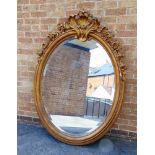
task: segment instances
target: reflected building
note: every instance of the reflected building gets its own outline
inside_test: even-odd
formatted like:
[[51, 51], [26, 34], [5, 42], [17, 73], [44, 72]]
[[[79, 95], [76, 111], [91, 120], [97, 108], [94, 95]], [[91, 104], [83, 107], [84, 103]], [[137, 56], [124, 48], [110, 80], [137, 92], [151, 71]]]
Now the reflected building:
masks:
[[92, 68], [89, 69], [88, 81], [87, 86], [87, 90], [85, 104], [85, 114], [86, 116], [101, 117], [106, 117], [108, 114], [110, 107], [111, 107], [114, 94], [114, 72], [112, 64], [107, 62], [107, 63], [100, 67]]
[[89, 69], [88, 80], [87, 88], [87, 92], [86, 96], [101, 98], [113, 99], [114, 85], [114, 72], [113, 67], [111, 63], [107, 63], [100, 67], [92, 68]]

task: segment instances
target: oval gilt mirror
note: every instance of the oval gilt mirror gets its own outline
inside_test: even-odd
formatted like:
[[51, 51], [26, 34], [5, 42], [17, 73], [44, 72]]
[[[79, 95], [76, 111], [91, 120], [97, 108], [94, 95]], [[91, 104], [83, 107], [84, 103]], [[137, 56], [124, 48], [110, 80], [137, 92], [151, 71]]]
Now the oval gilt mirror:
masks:
[[70, 16], [67, 21], [63, 24], [58, 25], [58, 32], [53, 34], [49, 34], [48, 39], [46, 44], [43, 44], [43, 51], [39, 53], [38, 64], [36, 70], [34, 86], [37, 112], [43, 125], [48, 131], [52, 135], [56, 138], [66, 143], [76, 145], [82, 145], [91, 143], [97, 140], [106, 134], [106, 133], [111, 127], [117, 118], [121, 108], [124, 91], [125, 79], [125, 67], [122, 61], [122, 56], [119, 51], [120, 49], [120, 45], [113, 37], [106, 27], [101, 27], [98, 19], [92, 17], [89, 13], [80, 11], [77, 15]]

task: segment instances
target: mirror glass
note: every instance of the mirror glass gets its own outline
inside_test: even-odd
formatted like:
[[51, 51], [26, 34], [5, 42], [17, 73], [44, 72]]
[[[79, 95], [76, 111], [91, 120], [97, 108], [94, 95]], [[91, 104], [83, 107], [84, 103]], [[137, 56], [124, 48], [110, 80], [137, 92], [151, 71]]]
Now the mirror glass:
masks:
[[74, 136], [81, 136], [89, 134], [97, 128], [104, 122], [108, 115], [112, 105], [115, 91], [114, 69], [111, 60], [103, 46], [100, 45], [97, 41], [93, 40], [83, 42], [73, 37], [65, 41], [60, 44], [53, 52], [50, 56], [45, 66], [43, 73], [41, 84], [41, 91], [42, 101], [47, 114], [50, 120], [61, 132]]

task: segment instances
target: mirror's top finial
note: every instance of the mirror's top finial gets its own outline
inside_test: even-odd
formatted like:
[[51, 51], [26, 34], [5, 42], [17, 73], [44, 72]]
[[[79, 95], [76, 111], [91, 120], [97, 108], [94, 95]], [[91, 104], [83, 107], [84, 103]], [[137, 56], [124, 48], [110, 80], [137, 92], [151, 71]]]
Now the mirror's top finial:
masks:
[[88, 40], [88, 35], [90, 32], [97, 31], [98, 27], [99, 29], [100, 23], [96, 17], [95, 19], [92, 15], [85, 11], [79, 11], [78, 14], [70, 16], [69, 17], [67, 21], [63, 24], [58, 24], [58, 30], [61, 31], [74, 30], [77, 34], [77, 38], [82, 41], [84, 41]]

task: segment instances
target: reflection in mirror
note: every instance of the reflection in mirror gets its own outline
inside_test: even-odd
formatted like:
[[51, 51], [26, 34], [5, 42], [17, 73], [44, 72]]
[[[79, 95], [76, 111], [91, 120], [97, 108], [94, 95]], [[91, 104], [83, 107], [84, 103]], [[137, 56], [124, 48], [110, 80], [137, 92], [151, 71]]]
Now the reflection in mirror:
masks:
[[99, 43], [94, 40], [90, 40], [85, 42], [82, 42], [74, 38], [70, 38], [59, 45], [50, 56], [44, 69], [42, 80], [41, 89], [43, 103], [46, 111], [51, 121], [61, 132], [75, 136], [79, 136], [86, 135], [92, 132], [104, 122], [108, 115], [111, 108], [115, 90], [114, 73], [113, 66], [109, 56], [103, 47]]

